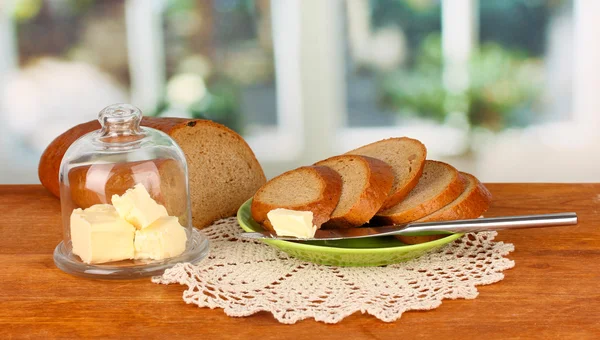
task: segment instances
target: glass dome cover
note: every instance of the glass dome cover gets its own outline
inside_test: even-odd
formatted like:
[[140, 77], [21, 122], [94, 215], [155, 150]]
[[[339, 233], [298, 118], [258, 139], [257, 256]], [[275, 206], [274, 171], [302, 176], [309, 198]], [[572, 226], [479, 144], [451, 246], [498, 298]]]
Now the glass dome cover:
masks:
[[54, 261], [61, 270], [75, 275], [99, 278], [127, 278], [156, 275], [179, 262], [197, 262], [208, 254], [208, 240], [192, 226], [186, 158], [180, 147], [166, 134], [157, 130], [140, 126], [142, 114], [136, 107], [126, 104], [116, 104], [103, 109], [99, 114], [98, 119], [102, 127], [79, 138], [67, 149], [60, 166], [59, 177], [63, 232], [63, 241], [55, 248]]

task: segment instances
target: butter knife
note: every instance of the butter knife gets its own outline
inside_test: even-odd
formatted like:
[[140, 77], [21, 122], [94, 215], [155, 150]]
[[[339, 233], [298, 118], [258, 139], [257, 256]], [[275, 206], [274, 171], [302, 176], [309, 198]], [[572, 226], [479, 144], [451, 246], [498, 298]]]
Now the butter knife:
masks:
[[539, 228], [572, 225], [577, 224], [577, 214], [573, 212], [563, 213], [485, 218], [432, 222], [414, 222], [402, 225], [374, 227], [365, 227], [342, 229], [335, 229], [317, 230], [313, 238], [299, 238], [288, 236], [278, 236], [268, 231], [262, 232], [251, 232], [241, 233], [240, 237], [251, 239], [270, 239], [292, 241], [312, 241], [353, 239], [399, 235], [412, 236], [459, 233], [529, 228]]

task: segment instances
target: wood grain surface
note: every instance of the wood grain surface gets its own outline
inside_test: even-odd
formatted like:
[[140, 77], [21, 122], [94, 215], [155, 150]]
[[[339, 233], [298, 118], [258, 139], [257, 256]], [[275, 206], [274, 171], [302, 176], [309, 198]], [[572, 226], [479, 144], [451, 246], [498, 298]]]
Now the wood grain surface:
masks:
[[440, 307], [431, 311], [407, 312], [396, 322], [384, 323], [369, 315], [355, 314], [334, 325], [326, 325], [309, 319], [290, 326], [279, 324], [267, 313], [241, 318], [229, 318], [221, 310], [201, 309], [182, 301], [183, 287], [176, 285], [167, 286], [152, 284], [149, 279], [119, 282], [83, 279], [65, 274], [55, 267], [52, 257], [53, 249], [62, 238], [59, 201], [40, 186], [0, 186], [0, 338], [30, 338], [35, 339], [92, 337], [111, 338], [287, 339], [315, 337], [319, 339], [402, 339], [425, 338], [450, 339], [508, 339], [512, 338], [567, 339], [600, 339], [600, 184], [491, 184], [487, 186], [494, 195], [494, 203], [487, 216], [511, 215], [575, 211], [579, 214], [579, 225], [572, 227], [500, 232], [498, 239], [513, 243], [516, 249], [509, 257], [516, 261], [516, 267], [505, 272], [505, 280], [492, 285], [479, 287], [479, 296], [473, 300], [444, 300]]

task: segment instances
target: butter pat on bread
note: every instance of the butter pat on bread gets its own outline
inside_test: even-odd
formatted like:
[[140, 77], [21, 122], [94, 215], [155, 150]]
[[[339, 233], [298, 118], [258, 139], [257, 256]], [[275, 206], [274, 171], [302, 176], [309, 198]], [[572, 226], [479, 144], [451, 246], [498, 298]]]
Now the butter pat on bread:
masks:
[[342, 178], [336, 171], [324, 166], [305, 166], [284, 173], [272, 179], [258, 190], [254, 196], [251, 206], [252, 218], [270, 231], [274, 231], [268, 218], [267, 213], [275, 209], [282, 208], [297, 211], [310, 211], [313, 215], [312, 223], [318, 228], [330, 219], [332, 211], [336, 208], [342, 191]]
[[278, 208], [280, 209], [274, 209], [267, 213], [267, 216], [275, 232], [279, 236], [290, 236], [300, 238], [313, 238], [318, 227], [313, 224], [313, 213], [310, 211], [296, 211], [288, 209]]

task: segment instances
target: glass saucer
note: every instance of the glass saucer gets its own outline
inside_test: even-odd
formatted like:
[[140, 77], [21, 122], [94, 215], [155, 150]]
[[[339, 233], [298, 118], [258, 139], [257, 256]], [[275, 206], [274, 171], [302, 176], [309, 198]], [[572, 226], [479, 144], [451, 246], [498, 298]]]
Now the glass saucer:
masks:
[[70, 274], [82, 277], [100, 279], [133, 279], [151, 276], [161, 275], [167, 269], [178, 263], [187, 262], [196, 263], [202, 260], [209, 253], [209, 241], [197, 229], [192, 228], [191, 235], [188, 235], [188, 245], [186, 251], [179, 256], [160, 261], [146, 260], [131, 260], [100, 264], [87, 264], [81, 261], [79, 257], [72, 254], [72, 247], [63, 241], [58, 244], [54, 252], [54, 261], [57, 267], [63, 271]]

